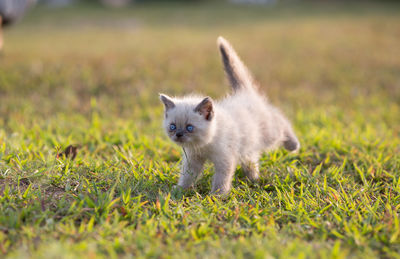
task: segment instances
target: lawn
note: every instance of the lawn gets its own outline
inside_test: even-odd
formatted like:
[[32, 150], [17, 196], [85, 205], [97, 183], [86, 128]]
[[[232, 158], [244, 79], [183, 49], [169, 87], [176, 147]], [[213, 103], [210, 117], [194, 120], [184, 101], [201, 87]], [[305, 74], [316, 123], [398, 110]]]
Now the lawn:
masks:
[[[238, 258], [400, 258], [400, 4], [395, 2], [295, 2], [273, 6], [230, 6], [225, 4], [199, 1], [191, 4], [139, 4], [124, 10], [107, 9], [90, 3], [55, 10], [42, 6], [34, 9], [19, 23], [5, 30], [5, 48], [0, 57], [0, 257], [21, 258], [115, 258], [119, 257]], [[210, 164], [194, 189], [182, 192], [171, 190], [178, 180], [181, 149], [168, 140], [161, 128], [163, 107], [158, 98], [159, 91], [175, 96], [196, 91], [217, 99], [229, 91], [216, 46], [216, 39], [220, 34], [230, 40], [273, 103], [280, 107], [292, 121], [302, 146], [299, 153], [291, 154], [281, 149], [263, 155], [261, 162], [261, 180], [257, 183], [248, 183], [239, 167], [236, 172], [231, 193], [228, 197], [210, 196], [213, 168]], [[62, 153], [68, 145], [78, 146], [76, 159]]]

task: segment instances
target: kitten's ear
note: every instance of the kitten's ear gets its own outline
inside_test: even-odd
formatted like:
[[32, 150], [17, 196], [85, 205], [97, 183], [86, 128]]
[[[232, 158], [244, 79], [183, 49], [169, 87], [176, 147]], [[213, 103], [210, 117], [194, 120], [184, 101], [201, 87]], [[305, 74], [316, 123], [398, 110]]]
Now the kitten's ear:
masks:
[[162, 94], [160, 94], [160, 100], [164, 103], [165, 109], [166, 111], [170, 109], [175, 107], [175, 105], [171, 98], [166, 95]]
[[198, 104], [194, 110], [195, 112], [199, 112], [202, 116], [203, 115], [206, 120], [210, 120], [212, 119], [214, 114], [213, 107], [212, 99], [210, 97], [206, 97]]

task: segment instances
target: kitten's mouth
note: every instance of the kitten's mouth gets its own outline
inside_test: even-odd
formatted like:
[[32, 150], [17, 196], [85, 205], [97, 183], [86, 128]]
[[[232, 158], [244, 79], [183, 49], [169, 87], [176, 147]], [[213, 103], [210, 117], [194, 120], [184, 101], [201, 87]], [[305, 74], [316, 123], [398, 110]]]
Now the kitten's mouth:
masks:
[[187, 140], [187, 139], [183, 137], [177, 138], [178, 137], [173, 137], [173, 139], [172, 140], [178, 144], [182, 144], [188, 141]]

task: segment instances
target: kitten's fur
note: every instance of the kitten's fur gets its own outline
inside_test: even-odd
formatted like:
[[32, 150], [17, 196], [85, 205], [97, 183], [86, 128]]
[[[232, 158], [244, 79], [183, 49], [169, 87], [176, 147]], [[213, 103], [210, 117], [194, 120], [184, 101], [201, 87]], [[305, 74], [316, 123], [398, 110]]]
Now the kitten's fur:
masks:
[[[191, 187], [202, 172], [205, 161], [210, 160], [215, 164], [215, 173], [212, 185], [212, 192], [223, 194], [229, 192], [233, 175], [237, 165], [240, 164], [247, 177], [251, 180], [257, 180], [259, 176], [259, 159], [262, 152], [283, 145], [288, 151], [296, 151], [301, 146], [289, 122], [279, 110], [267, 102], [266, 98], [259, 93], [249, 72], [229, 43], [224, 38], [218, 37], [218, 43], [227, 76], [233, 89], [233, 93], [229, 96], [220, 101], [213, 101], [210, 97], [188, 96], [181, 98], [172, 98], [162, 94], [159, 96], [165, 107], [164, 127], [169, 137], [175, 142], [183, 147], [185, 152], [181, 175], [178, 186], [185, 188]], [[186, 126], [191, 124], [194, 128], [191, 133]], [[171, 124], [176, 125], [176, 129], [170, 129]]]

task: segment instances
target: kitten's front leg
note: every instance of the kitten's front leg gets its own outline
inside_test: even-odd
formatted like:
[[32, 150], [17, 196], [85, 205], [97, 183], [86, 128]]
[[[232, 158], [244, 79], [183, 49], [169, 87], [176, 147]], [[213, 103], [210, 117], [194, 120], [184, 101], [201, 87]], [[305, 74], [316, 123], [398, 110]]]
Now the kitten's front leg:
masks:
[[213, 193], [222, 194], [227, 194], [231, 188], [231, 184], [235, 169], [236, 165], [236, 164], [233, 158], [223, 158], [225, 159], [221, 159], [214, 161], [215, 169], [215, 174], [213, 180], [212, 187], [212, 191]]
[[205, 160], [205, 159], [199, 156], [194, 155], [189, 152], [187, 152], [187, 156], [188, 157], [184, 156], [183, 161], [181, 175], [179, 180], [178, 185], [184, 189], [186, 189], [192, 186], [201, 172], [203, 171], [203, 167]]

